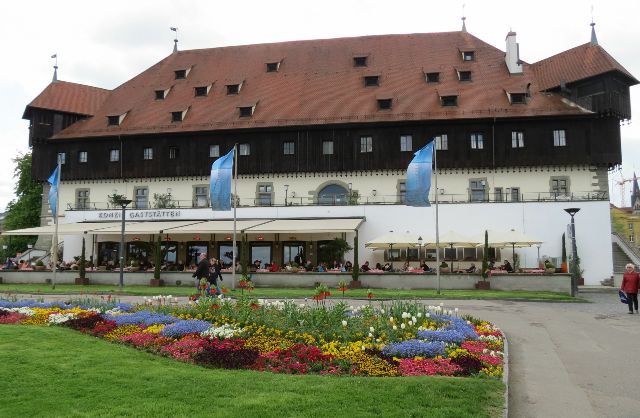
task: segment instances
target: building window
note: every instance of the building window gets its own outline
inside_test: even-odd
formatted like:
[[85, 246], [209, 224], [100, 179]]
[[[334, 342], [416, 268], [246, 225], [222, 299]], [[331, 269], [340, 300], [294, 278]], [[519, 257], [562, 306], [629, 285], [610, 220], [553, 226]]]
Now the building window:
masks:
[[81, 163], [87, 163], [88, 158], [88, 154], [87, 151], [80, 151], [78, 154], [78, 162]]
[[239, 147], [239, 155], [243, 156], [247, 156], [250, 155], [250, 144], [244, 143], [246, 144], [240, 144]]
[[65, 152], [61, 152], [57, 154], [57, 161], [59, 164], [64, 165], [66, 161], [66, 154]]
[[472, 80], [471, 71], [464, 70], [466, 71], [458, 71], [459, 81], [470, 81]]
[[76, 209], [89, 209], [90, 206], [90, 202], [89, 197], [90, 193], [89, 189], [78, 189], [76, 192]]
[[153, 148], [144, 148], [143, 151], [143, 159], [146, 160], [152, 160], [153, 158]]
[[187, 75], [187, 70], [185, 69], [181, 69], [183, 70], [178, 70], [174, 71], [175, 77], [176, 80], [181, 79], [186, 79]]
[[471, 149], [483, 149], [484, 147], [484, 143], [483, 134], [481, 133], [472, 133], [470, 137], [471, 143]]
[[473, 51], [463, 51], [462, 54], [463, 61], [473, 61], [475, 58], [475, 52]]
[[368, 57], [366, 56], [355, 56], [357, 57], [353, 57], [353, 66], [356, 67], [366, 67], [367, 65]]
[[365, 76], [364, 79], [364, 86], [367, 87], [379, 86], [379, 77], [378, 75], [375, 75], [371, 76]]
[[226, 85], [227, 91], [227, 95], [235, 95], [239, 94], [240, 90], [240, 84], [229, 84], [231, 85]]
[[412, 151], [412, 136], [410, 135], [404, 135], [400, 136], [400, 144], [401, 152], [408, 152]]
[[209, 91], [209, 87], [207, 86], [200, 86], [194, 88], [194, 95], [197, 97], [202, 97], [207, 96]]
[[444, 106], [457, 106], [458, 95], [450, 95], [448, 96], [441, 96], [441, 105]]
[[427, 83], [439, 83], [439, 72], [431, 72], [426, 74], [426, 79]]
[[171, 112], [171, 121], [174, 122], [179, 122], [183, 121], [183, 112], [181, 111], [174, 111], [176, 112]]
[[520, 201], [520, 188], [516, 187], [512, 187], [510, 193], [511, 200], [512, 202], [516, 202]]
[[526, 104], [526, 93], [509, 93], [510, 103], [513, 104]]
[[521, 131], [512, 131], [512, 148], [523, 148], [524, 146], [524, 133]]
[[383, 99], [377, 99], [378, 109], [379, 110], [388, 110], [392, 109], [392, 99], [390, 98], [387, 98]]
[[486, 179], [469, 179], [470, 201], [473, 202], [482, 202], [486, 200]]
[[138, 209], [147, 209], [148, 207], [148, 188], [144, 187], [140, 187], [135, 189], [135, 208]]
[[400, 204], [404, 204], [406, 201], [406, 183], [405, 181], [402, 181], [398, 182], [398, 199]]
[[118, 126], [120, 123], [120, 116], [108, 116], [108, 126]]
[[169, 159], [177, 159], [179, 154], [179, 151], [177, 147], [169, 147]]
[[362, 136], [360, 139], [360, 152], [363, 153], [368, 153], [372, 152], [372, 146], [373, 138], [370, 136]]
[[628, 223], [628, 226], [629, 230], [633, 230], [634, 228], [634, 227], [633, 223]]
[[242, 117], [250, 117], [252, 116], [254, 112], [255, 106], [241, 106], [243, 107], [239, 107], [239, 116]]
[[338, 184], [329, 184], [319, 191], [317, 197], [318, 204], [323, 205], [345, 205], [349, 203], [351, 189], [348, 190]]
[[109, 156], [110, 162], [118, 162], [120, 158], [120, 150], [116, 149], [111, 149], [110, 152]]
[[209, 190], [209, 186], [194, 186], [194, 207], [200, 208], [209, 206], [208, 196]]
[[168, 91], [169, 90], [156, 90], [155, 93], [155, 99], [158, 100], [163, 100], [166, 98]]
[[562, 147], [566, 146], [566, 132], [563, 128], [562, 130], [554, 130], [553, 133], [553, 143], [554, 147]]
[[635, 241], [634, 236], [635, 235], [631, 234], [629, 236], [629, 242], [633, 243]]
[[448, 136], [445, 134], [435, 137], [436, 145], [436, 150], [448, 150]]
[[273, 188], [272, 184], [258, 184], [257, 189], [256, 204], [259, 206], [271, 206], [273, 203]]
[[219, 157], [220, 155], [220, 146], [218, 145], [210, 145], [209, 148], [209, 156], [210, 158]]
[[279, 68], [280, 62], [269, 62], [271, 63], [266, 63], [266, 71], [269, 72], [278, 72]]
[[569, 195], [569, 182], [568, 177], [552, 177], [550, 180], [550, 187], [553, 197], [564, 196]]
[[293, 142], [284, 142], [283, 145], [283, 151], [284, 155], [294, 155], [295, 153], [295, 143]]
[[323, 141], [323, 155], [333, 155], [334, 151], [334, 149], [333, 145], [334, 145], [333, 141]]
[[501, 187], [497, 187], [495, 188], [494, 189], [494, 200], [497, 202], [503, 202], [504, 199], [503, 194], [503, 188]]

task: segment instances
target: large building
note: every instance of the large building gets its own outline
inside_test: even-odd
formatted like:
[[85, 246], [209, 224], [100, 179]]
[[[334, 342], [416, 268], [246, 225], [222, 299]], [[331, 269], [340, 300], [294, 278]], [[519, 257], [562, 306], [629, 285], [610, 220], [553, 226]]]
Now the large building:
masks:
[[[586, 283], [596, 283], [612, 274], [607, 172], [621, 163], [620, 122], [631, 117], [629, 87], [639, 82], [599, 45], [592, 28], [592, 41], [532, 64], [521, 60], [515, 32], [507, 33], [504, 52], [465, 31], [455, 32], [355, 37], [176, 51], [113, 90], [55, 80], [25, 108], [24, 117], [30, 121], [29, 142], [33, 150], [33, 178], [45, 182], [60, 158], [63, 164], [60, 191], [61, 213], [65, 223], [118, 221], [120, 210], [111, 203], [109, 196], [122, 195], [133, 201], [126, 213], [127, 225], [127, 260], [148, 256], [148, 242], [161, 233], [171, 261], [192, 262], [196, 254], [207, 251], [228, 261], [230, 212], [213, 212], [209, 207], [209, 175], [211, 163], [238, 143], [237, 215], [250, 242], [252, 260], [290, 262], [298, 255], [322, 262], [324, 242], [336, 236], [352, 241], [358, 233], [359, 260], [375, 263], [393, 257], [415, 261], [421, 257], [434, 258], [433, 250], [415, 249], [372, 252], [363, 243], [390, 230], [420, 234], [428, 242], [435, 234], [435, 206], [420, 208], [403, 206], [407, 166], [416, 150], [436, 140], [438, 182], [429, 195], [432, 202], [439, 200], [440, 229], [479, 237], [486, 229], [519, 231], [543, 241], [542, 247], [518, 249], [521, 266], [536, 266], [539, 256], [559, 257], [569, 217], [562, 209], [576, 206], [576, 240]], [[119, 229], [105, 224], [104, 232], [94, 231], [93, 257], [101, 264], [118, 258]], [[481, 259], [481, 248], [450, 248], [442, 256], [468, 262]], [[79, 254], [79, 237], [64, 237], [64, 259]]]

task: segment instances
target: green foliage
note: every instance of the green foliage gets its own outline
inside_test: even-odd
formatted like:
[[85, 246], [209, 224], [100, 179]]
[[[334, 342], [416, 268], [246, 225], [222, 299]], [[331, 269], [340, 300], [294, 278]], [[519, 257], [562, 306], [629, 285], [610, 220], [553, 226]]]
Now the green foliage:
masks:
[[339, 238], [335, 238], [335, 239], [325, 242], [322, 250], [324, 258], [325, 257], [329, 259], [325, 260], [321, 260], [319, 261], [331, 262], [335, 260], [339, 261], [343, 259], [345, 253], [353, 249], [345, 239]]
[[172, 199], [172, 198], [171, 194], [165, 193], [154, 193], [153, 197], [154, 199], [154, 207], [157, 208], [175, 208], [176, 206], [175, 202]]
[[162, 261], [161, 246], [161, 236], [159, 233], [156, 242], [154, 246], [154, 279], [160, 279], [160, 269]]
[[483, 281], [487, 279], [489, 275], [489, 269], [488, 256], [489, 252], [488, 237], [488, 232], [489, 231], [485, 230], [485, 238], [483, 255], [482, 266], [482, 275]]
[[85, 238], [83, 235], [82, 242], [82, 249], [79, 262], [79, 276], [82, 280], [86, 278], [86, 257], [85, 253], [86, 249], [85, 242]]
[[35, 265], [41, 267], [45, 266], [44, 265], [44, 262], [41, 260], [37, 260], [39, 261], [36, 261]]
[[112, 206], [119, 206], [119, 202], [123, 200], [126, 200], [127, 198], [126, 196], [122, 194], [117, 194], [115, 193], [111, 195], [107, 195], [108, 201]]
[[[40, 226], [40, 219], [43, 189], [42, 185], [32, 180], [31, 175], [32, 156], [30, 152], [24, 154], [20, 153], [12, 160], [15, 164], [14, 173], [13, 177], [16, 181], [14, 188], [15, 198], [7, 205], [4, 226], [4, 230], [11, 230]], [[7, 253], [12, 255], [18, 252], [22, 252], [26, 250], [27, 244], [35, 242], [36, 236], [14, 236], [12, 237], [2, 237], [2, 244], [8, 245]]]
[[567, 262], [566, 243], [565, 240], [566, 240], [565, 235], [567, 234], [563, 233], [562, 236], [562, 262], [565, 263]]
[[359, 280], [359, 269], [360, 271], [359, 259], [358, 246], [359, 248], [358, 239], [359, 241], [357, 230], [354, 239], [354, 257], [352, 274], [352, 278], [355, 282]]
[[348, 204], [351, 205], [357, 205], [360, 197], [358, 191], [351, 191], [351, 192], [348, 198]]

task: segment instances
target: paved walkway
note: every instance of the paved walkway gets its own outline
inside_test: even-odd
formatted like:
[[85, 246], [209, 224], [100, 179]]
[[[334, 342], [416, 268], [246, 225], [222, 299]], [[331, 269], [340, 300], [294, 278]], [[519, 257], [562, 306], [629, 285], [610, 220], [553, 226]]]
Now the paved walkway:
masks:
[[[617, 293], [584, 293], [580, 295], [593, 303], [559, 303], [467, 300], [445, 301], [446, 306], [459, 307], [462, 311], [495, 323], [506, 333], [510, 344], [510, 383], [509, 416], [518, 418], [537, 417], [608, 417], [623, 418], [640, 417], [640, 315], [628, 315], [626, 306], [617, 301]], [[144, 298], [127, 296], [119, 298], [124, 302], [139, 302]], [[64, 299], [70, 296], [52, 296], [45, 299]], [[369, 302], [353, 300], [354, 305]], [[437, 304], [442, 301], [423, 301], [427, 303]], [[187, 298], [180, 298], [181, 303]]]

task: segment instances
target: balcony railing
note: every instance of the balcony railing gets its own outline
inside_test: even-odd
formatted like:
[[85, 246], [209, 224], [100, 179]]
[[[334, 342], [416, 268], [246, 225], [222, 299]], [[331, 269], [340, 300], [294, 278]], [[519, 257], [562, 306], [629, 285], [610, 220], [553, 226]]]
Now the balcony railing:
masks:
[[[609, 194], [605, 191], [597, 192], [590, 191], [586, 192], [559, 193], [555, 192], [487, 193], [483, 196], [476, 193], [456, 194], [438, 193], [438, 200], [440, 204], [482, 203], [506, 203], [541, 202], [601, 201], [609, 201]], [[238, 207], [271, 207], [294, 206], [320, 206], [325, 205], [338, 206], [361, 205], [400, 205], [404, 204], [403, 196], [397, 195], [356, 196], [355, 194], [351, 196], [346, 195], [326, 196], [318, 198], [308, 197], [287, 197], [285, 202], [285, 196], [270, 201], [253, 196], [238, 196]], [[153, 209], [186, 209], [209, 208], [209, 201], [197, 200], [171, 200], [167, 205], [158, 206], [149, 201], [145, 204], [137, 204], [134, 200], [128, 208], [136, 210]], [[68, 204], [66, 210], [71, 211], [84, 211], [120, 209], [118, 205], [108, 202], [92, 202], [80, 205]], [[431, 205], [435, 204], [435, 197], [430, 197]]]

